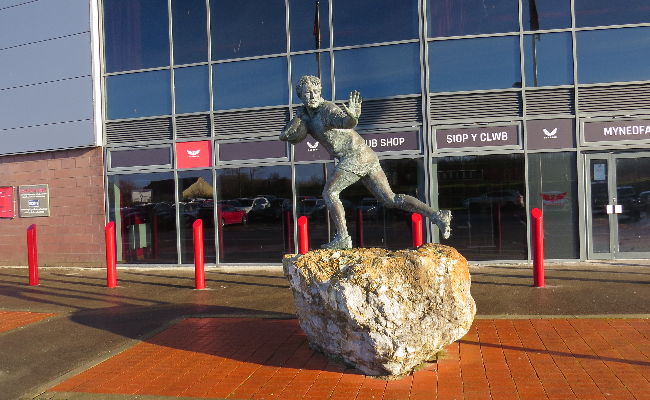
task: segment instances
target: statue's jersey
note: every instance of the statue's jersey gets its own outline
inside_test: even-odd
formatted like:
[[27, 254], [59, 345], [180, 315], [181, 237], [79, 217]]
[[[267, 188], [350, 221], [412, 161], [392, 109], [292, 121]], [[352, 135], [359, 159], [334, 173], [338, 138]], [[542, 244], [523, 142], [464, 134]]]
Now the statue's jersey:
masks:
[[371, 148], [367, 146], [364, 139], [353, 129], [356, 125], [356, 121], [348, 116], [335, 104], [325, 100], [319, 107], [313, 110], [307, 110], [302, 105], [297, 111], [296, 118], [300, 118], [302, 123], [306, 123], [308, 133], [315, 139], [334, 157], [340, 161], [335, 168], [351, 172], [360, 176], [364, 176], [380, 167], [377, 156]]

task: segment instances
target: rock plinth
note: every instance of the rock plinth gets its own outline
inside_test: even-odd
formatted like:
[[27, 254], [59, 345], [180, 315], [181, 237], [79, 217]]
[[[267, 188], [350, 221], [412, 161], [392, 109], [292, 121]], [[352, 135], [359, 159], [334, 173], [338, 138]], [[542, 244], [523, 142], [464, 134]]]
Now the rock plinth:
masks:
[[399, 376], [409, 373], [424, 362], [433, 360], [441, 349], [464, 336], [469, 330], [477, 309], [470, 293], [470, 277], [466, 259], [453, 248], [437, 244], [426, 244], [414, 250], [389, 251], [375, 248], [363, 248], [348, 250], [315, 250], [303, 255], [287, 256], [283, 259], [284, 272], [293, 291], [296, 311], [302, 328], [313, 348], [335, 359], [353, 365], [369, 376]]

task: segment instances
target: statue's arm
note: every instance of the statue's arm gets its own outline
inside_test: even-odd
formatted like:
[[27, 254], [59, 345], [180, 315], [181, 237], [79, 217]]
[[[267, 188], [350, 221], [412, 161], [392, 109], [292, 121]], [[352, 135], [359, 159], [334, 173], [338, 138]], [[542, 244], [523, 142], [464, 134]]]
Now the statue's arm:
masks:
[[283, 129], [280, 135], [280, 140], [287, 141], [292, 144], [297, 144], [303, 141], [306, 137], [308, 133], [307, 125], [302, 116], [302, 110], [303, 109], [299, 108], [296, 115], [293, 119], [289, 121]]
[[361, 107], [362, 99], [359, 92], [355, 91], [350, 94], [350, 98], [347, 107], [344, 103], [343, 106], [345, 113], [341, 112], [339, 118], [336, 119], [340, 120], [338, 128], [343, 128], [352, 129], [357, 125], [361, 112]]

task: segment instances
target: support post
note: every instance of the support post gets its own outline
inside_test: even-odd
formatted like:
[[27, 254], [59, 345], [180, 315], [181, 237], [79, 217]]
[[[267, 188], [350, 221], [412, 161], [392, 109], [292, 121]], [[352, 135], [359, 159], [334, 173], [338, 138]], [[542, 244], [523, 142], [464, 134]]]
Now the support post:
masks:
[[356, 216], [357, 218], [356, 225], [357, 247], [359, 248], [363, 248], [364, 246], [363, 223], [363, 215], [362, 210], [358, 207]]
[[193, 224], [194, 248], [195, 272], [195, 285], [196, 289], [205, 289], [205, 281], [204, 258], [203, 231], [203, 222], [201, 219], [197, 219]]
[[39, 285], [38, 268], [38, 255], [37, 248], [36, 229], [36, 225], [32, 223], [27, 230], [28, 255], [29, 273], [29, 285], [34, 286]]
[[543, 218], [542, 211], [538, 208], [533, 208], [531, 211], [532, 221], [533, 260], [534, 278], [534, 287], [545, 287], [544, 276], [544, 244], [543, 233]]
[[308, 227], [308, 222], [306, 216], [302, 216], [298, 218], [299, 246], [299, 254], [306, 254], [309, 250]]
[[107, 224], [105, 228], [106, 250], [107, 274], [107, 287], [112, 288], [118, 287], [117, 286], [116, 259], [116, 251], [115, 228], [115, 222], [112, 221]]
[[423, 229], [422, 216], [417, 213], [413, 213], [411, 217], [412, 221], [412, 233], [413, 247], [420, 247], [423, 243]]

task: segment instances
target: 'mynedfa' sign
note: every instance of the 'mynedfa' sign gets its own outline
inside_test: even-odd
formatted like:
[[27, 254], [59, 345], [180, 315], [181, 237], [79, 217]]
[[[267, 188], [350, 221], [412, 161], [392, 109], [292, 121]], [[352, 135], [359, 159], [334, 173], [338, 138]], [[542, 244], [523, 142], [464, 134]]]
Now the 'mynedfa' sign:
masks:
[[18, 187], [20, 213], [20, 217], [37, 217], [50, 216], [49, 199], [49, 188], [47, 184], [41, 184], [37, 185], [22, 185]]
[[602, 142], [625, 141], [650, 141], [650, 120], [611, 120], [609, 121], [589, 122], [585, 121], [583, 130], [585, 142]]

